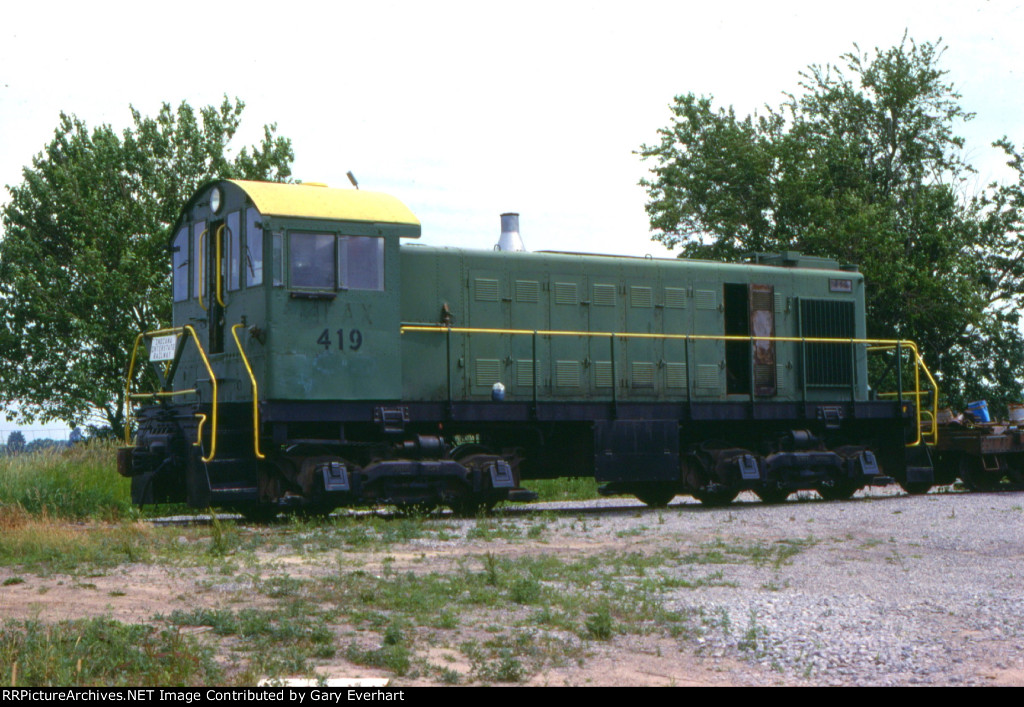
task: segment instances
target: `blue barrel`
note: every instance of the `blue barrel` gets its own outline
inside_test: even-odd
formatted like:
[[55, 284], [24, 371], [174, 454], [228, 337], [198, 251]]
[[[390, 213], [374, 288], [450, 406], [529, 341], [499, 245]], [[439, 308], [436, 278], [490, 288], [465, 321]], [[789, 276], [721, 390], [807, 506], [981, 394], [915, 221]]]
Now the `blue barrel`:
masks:
[[987, 401], [983, 400], [969, 403], [967, 409], [979, 423], [987, 423], [991, 421], [988, 410]]

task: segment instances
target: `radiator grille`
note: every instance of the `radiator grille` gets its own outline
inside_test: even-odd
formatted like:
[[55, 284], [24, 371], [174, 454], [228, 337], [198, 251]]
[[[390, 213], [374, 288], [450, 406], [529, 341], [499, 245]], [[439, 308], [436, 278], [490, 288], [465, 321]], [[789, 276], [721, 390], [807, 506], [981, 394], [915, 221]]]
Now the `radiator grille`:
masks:
[[[854, 303], [846, 301], [822, 300], [802, 300], [800, 304], [801, 325], [802, 335], [808, 338], [842, 338], [849, 339], [855, 337]], [[852, 385], [852, 352], [850, 344], [808, 343], [805, 347], [805, 373], [807, 385], [828, 387]]]

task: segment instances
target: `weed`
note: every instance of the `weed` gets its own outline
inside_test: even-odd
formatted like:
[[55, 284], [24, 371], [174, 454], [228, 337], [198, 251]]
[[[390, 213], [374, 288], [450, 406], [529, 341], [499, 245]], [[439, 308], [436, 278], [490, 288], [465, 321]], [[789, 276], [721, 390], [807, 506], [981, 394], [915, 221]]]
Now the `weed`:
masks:
[[722, 630], [725, 635], [729, 636], [732, 632], [732, 623], [730, 615], [728, 611], [725, 607], [719, 607], [717, 611], [718, 617], [718, 625]]
[[459, 626], [459, 619], [453, 612], [446, 610], [441, 612], [434, 625], [438, 628], [452, 630]]
[[335, 654], [334, 635], [326, 622], [327, 614], [307, 604], [296, 604], [289, 607], [262, 610], [249, 608], [236, 613], [229, 610], [199, 609], [188, 612], [176, 611], [166, 617], [157, 617], [177, 626], [210, 626], [219, 637], [235, 637], [250, 656], [254, 668], [266, 675], [287, 674], [309, 671], [308, 661], [315, 658], [330, 658]]
[[229, 527], [222, 523], [214, 511], [210, 508], [208, 512], [211, 518], [210, 529], [211, 536], [209, 550], [209, 554], [215, 557], [222, 557], [228, 554], [234, 550], [238, 544], [238, 531], [233, 524]]
[[405, 675], [409, 672], [412, 662], [412, 651], [404, 644], [385, 644], [375, 649], [362, 649], [353, 642], [346, 650], [346, 658], [353, 663], [388, 669], [398, 675]]
[[756, 611], [751, 607], [748, 627], [736, 646], [742, 651], [747, 651], [752, 653], [758, 658], [764, 657], [768, 652], [764, 644], [768, 629], [758, 624]]
[[489, 552], [484, 555], [484, 571], [486, 579], [486, 582], [489, 586], [496, 587], [500, 585], [500, 579], [498, 571], [498, 560]]
[[597, 640], [606, 641], [611, 639], [614, 634], [614, 626], [610, 610], [607, 604], [599, 607], [595, 613], [588, 617], [585, 623], [586, 632], [589, 637]]
[[520, 649], [524, 648], [522, 638], [518, 641], [499, 638], [488, 642], [486, 648], [481, 646], [475, 641], [466, 642], [460, 647], [462, 651], [470, 660], [472, 671], [478, 679], [486, 683], [495, 682], [515, 683], [524, 680], [526, 671], [513, 646], [517, 643]]
[[534, 540], [538, 540], [542, 538], [547, 530], [547, 526], [544, 524], [532, 524], [527, 531], [527, 538]]
[[616, 537], [623, 538], [627, 537], [640, 536], [645, 534], [650, 530], [645, 526], [640, 525], [626, 530], [616, 531]]
[[503, 523], [497, 520], [483, 516], [479, 516], [476, 521], [476, 525], [467, 531], [466, 538], [470, 540], [482, 540], [486, 542], [490, 542], [497, 539], [505, 539], [509, 540], [517, 538], [521, 536], [521, 530], [517, 525], [513, 524]]
[[523, 680], [524, 676], [524, 669], [522, 664], [518, 658], [508, 649], [503, 649], [500, 653], [498, 665], [494, 669], [493, 676], [494, 680], [501, 682], [519, 682]]
[[30, 514], [69, 519], [115, 520], [135, 517], [137, 513], [131, 504], [128, 483], [118, 483], [119, 478], [115, 471], [116, 445], [96, 443], [63, 449], [49, 449], [26, 455], [0, 457], [0, 504], [15, 504]]
[[593, 477], [568, 477], [548, 480], [534, 480], [529, 482], [530, 488], [538, 493], [540, 501], [588, 500], [598, 498], [597, 484]]
[[11, 686], [72, 686], [93, 685], [122, 686], [166, 684], [223, 684], [223, 673], [213, 658], [212, 651], [189, 637], [172, 630], [159, 631], [149, 626], [126, 624], [103, 618], [47, 624], [36, 621], [7, 621], [0, 629], [0, 665], [17, 667], [12, 673]]
[[542, 586], [539, 581], [530, 576], [521, 576], [515, 578], [511, 583], [509, 590], [509, 596], [512, 601], [519, 604], [531, 604], [535, 603], [540, 599]]
[[150, 557], [151, 541], [155, 534], [152, 529], [136, 523], [92, 527], [68, 524], [45, 513], [32, 515], [16, 507], [0, 506], [0, 565], [18, 565], [53, 572], [81, 572], [83, 568], [113, 566], [125, 561], [133, 562]]

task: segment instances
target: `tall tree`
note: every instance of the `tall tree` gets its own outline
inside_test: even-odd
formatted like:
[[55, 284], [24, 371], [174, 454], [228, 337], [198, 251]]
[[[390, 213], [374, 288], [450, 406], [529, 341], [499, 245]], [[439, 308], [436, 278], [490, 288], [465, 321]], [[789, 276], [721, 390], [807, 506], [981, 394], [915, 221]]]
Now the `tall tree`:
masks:
[[[676, 97], [669, 126], [659, 131], [660, 142], [642, 146], [639, 155], [652, 162], [651, 178], [641, 181], [649, 193], [648, 212], [655, 239], [682, 250], [681, 256], [731, 260], [750, 252], [794, 249], [859, 265], [867, 278], [868, 336], [917, 339], [930, 366], [941, 374], [948, 401], [959, 406], [975, 396], [1016, 400], [1021, 394], [1024, 341], [1018, 326], [1018, 313], [1024, 303], [1024, 266], [1021, 262], [1021, 210], [1024, 206], [1024, 175], [1016, 188], [992, 186], [981, 196], [965, 197], [966, 182], [975, 171], [965, 160], [958, 126], [972, 118], [940, 65], [945, 50], [941, 43], [918, 44], [905, 37], [899, 46], [866, 54], [858, 49], [843, 56], [839, 65], [813, 65], [801, 74], [800, 90], [763, 114], [738, 118], [732, 109], [714, 109], [712, 99], [689, 94]], [[1024, 164], [1009, 141], [998, 142], [1023, 176]]]
[[287, 181], [293, 156], [290, 140], [276, 135], [276, 125], [265, 126], [262, 141], [231, 156], [230, 144], [239, 126], [244, 103], [225, 97], [221, 105], [194, 109], [184, 102], [176, 109], [165, 103], [156, 118], [144, 117], [131, 106], [133, 126], [119, 133], [106, 124], [92, 130], [74, 115], [61, 114], [53, 139], [23, 172], [23, 183], [9, 188], [10, 201], [2, 207], [3, 238], [0, 242], [0, 403], [8, 418], [26, 422], [55, 419], [71, 424], [99, 420], [120, 435], [125, 419], [124, 381], [125, 363], [136, 333], [166, 325], [171, 319], [169, 233], [186, 199], [202, 182], [219, 177]]

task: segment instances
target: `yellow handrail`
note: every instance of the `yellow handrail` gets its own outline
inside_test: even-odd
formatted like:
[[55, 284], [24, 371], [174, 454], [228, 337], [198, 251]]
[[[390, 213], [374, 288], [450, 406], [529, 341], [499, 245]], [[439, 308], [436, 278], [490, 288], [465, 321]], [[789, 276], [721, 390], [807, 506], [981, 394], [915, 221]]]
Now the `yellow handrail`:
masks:
[[197, 427], [197, 440], [193, 444], [193, 446], [200, 446], [202, 442], [202, 430], [205, 423], [207, 419], [207, 415], [203, 413], [196, 413], [195, 416], [199, 419], [199, 423]]
[[[675, 340], [694, 341], [808, 343], [867, 345], [868, 352], [902, 348], [913, 353], [915, 382], [913, 391], [902, 392], [904, 397], [913, 397], [917, 402], [915, 408], [917, 439], [907, 446], [918, 446], [923, 442], [921, 398], [928, 393], [920, 388], [920, 370], [924, 370], [934, 392], [932, 418], [936, 420], [939, 388], [920, 354], [915, 342], [902, 340], [841, 338], [715, 335], [577, 331], [571, 330], [539, 330], [492, 328], [453, 327], [431, 324], [403, 324], [400, 328], [401, 334], [423, 332], [441, 332], [475, 334], [565, 336], [601, 338]], [[936, 444], [938, 440], [938, 427], [933, 425], [931, 444]], [[883, 396], [900, 395], [879, 393]]]
[[403, 324], [400, 328], [401, 333], [430, 332], [472, 333], [553, 336], [578, 336], [604, 338], [624, 338], [717, 341], [758, 341], [802, 343], [855, 344], [877, 345], [879, 349], [887, 345], [894, 347], [898, 344], [910, 350], [917, 351], [916, 345], [913, 341], [874, 339], [764, 336], [746, 335], [715, 335], [612, 332], [579, 331], [571, 330], [546, 330], [456, 327], [449, 327], [441, 325], [411, 324]]
[[[194, 342], [210, 378], [212, 391], [211, 430], [211, 444], [209, 456], [201, 458], [205, 462], [209, 462], [214, 459], [216, 448], [218, 393], [217, 380], [197, 333], [192, 325], [185, 325], [181, 327], [175, 327], [140, 333], [135, 339], [126, 380], [125, 389], [126, 412], [125, 419], [125, 445], [131, 445], [130, 433], [131, 429], [131, 407], [129, 403], [133, 396], [131, 392], [131, 386], [138, 349], [143, 338], [149, 338], [162, 335], [187, 333]], [[201, 443], [202, 422], [200, 423], [197, 444]], [[178, 391], [182, 394], [190, 391]], [[167, 395], [167, 390], [161, 392]]]
[[156, 398], [167, 397], [171, 397], [189, 394], [195, 394], [198, 392], [195, 388], [178, 391], [164, 391], [149, 393], [137, 393], [129, 395], [131, 399]]
[[259, 443], [259, 423], [258, 400], [258, 389], [256, 379], [248, 359], [237, 335], [237, 329], [245, 325], [240, 323], [232, 327], [231, 332], [240, 353], [251, 382], [253, 403], [254, 452], [257, 459], [266, 459], [265, 455], [261, 453]]

